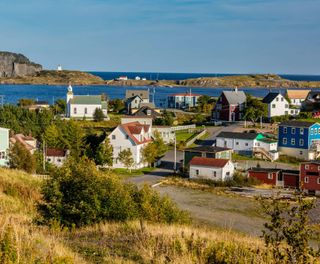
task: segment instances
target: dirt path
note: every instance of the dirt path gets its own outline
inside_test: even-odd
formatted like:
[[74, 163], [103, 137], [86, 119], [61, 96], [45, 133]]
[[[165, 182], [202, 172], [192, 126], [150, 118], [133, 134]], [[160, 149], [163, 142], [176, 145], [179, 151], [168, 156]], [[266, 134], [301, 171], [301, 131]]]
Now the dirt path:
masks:
[[260, 214], [258, 204], [255, 200], [247, 198], [213, 194], [208, 192], [194, 190], [180, 187], [159, 185], [155, 189], [163, 195], [168, 195], [171, 199], [175, 201], [180, 208], [189, 212], [196, 223], [204, 223], [213, 226], [225, 229], [229, 229], [256, 236], [260, 236], [263, 225], [265, 221]]

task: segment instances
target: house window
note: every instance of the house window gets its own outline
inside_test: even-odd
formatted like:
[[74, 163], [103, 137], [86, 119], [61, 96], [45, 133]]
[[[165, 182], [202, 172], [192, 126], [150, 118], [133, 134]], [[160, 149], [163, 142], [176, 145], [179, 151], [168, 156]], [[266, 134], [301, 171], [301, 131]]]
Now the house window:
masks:
[[313, 129], [311, 127], [310, 134], [313, 135]]
[[115, 140], [116, 139], [116, 135], [112, 135], [112, 140]]
[[284, 127], [283, 129], [283, 133], [286, 134], [287, 132], [287, 127]]
[[246, 143], [245, 142], [245, 146], [248, 146], [250, 144]]
[[0, 153], [0, 159], [5, 159], [5, 152], [3, 151], [1, 152]]
[[320, 184], [320, 178], [317, 178], [317, 184]]
[[302, 155], [303, 155], [303, 151], [300, 151], [299, 154]]
[[268, 179], [271, 180], [273, 179], [273, 174], [272, 173], [268, 173]]
[[213, 171], [213, 176], [216, 177], [217, 176], [217, 172], [215, 171]]
[[84, 113], [87, 114], [88, 110], [87, 112], [87, 107], [84, 108]]
[[291, 130], [291, 134], [295, 134], [296, 130], [295, 132], [295, 128], [292, 128]]
[[287, 138], [283, 138], [282, 142], [285, 146], [287, 143]]
[[230, 176], [230, 172], [226, 172], [226, 176], [229, 177]]
[[73, 110], [75, 111], [73, 111], [75, 115], [76, 113], [77, 115], [77, 108], [75, 106]]
[[309, 169], [309, 165], [305, 165], [305, 169], [308, 170]]
[[304, 145], [304, 140], [302, 139], [299, 140], [299, 145], [302, 146]]
[[276, 108], [276, 105], [274, 104], [272, 104], [272, 108]]
[[315, 127], [314, 132], [314, 134], [317, 135], [317, 129]]
[[199, 169], [195, 170], [197, 176], [199, 176], [199, 170], [197, 170]]
[[236, 142], [236, 145], [239, 145], [239, 142]]
[[309, 177], [305, 177], [304, 180], [305, 183], [309, 183]]
[[56, 160], [59, 162], [61, 162], [61, 159]]
[[289, 105], [287, 104], [285, 104], [285, 108], [289, 108]]
[[129, 137], [130, 136], [126, 135], [126, 139], [129, 139]]
[[291, 145], [295, 145], [295, 139], [291, 139]]
[[304, 129], [302, 128], [300, 128], [300, 135], [303, 135], [304, 133]]
[[284, 100], [284, 98], [282, 96], [281, 99], [282, 103]]
[[276, 101], [279, 101], [279, 98], [277, 96]]
[[318, 134], [320, 134], [320, 128], [318, 128]]

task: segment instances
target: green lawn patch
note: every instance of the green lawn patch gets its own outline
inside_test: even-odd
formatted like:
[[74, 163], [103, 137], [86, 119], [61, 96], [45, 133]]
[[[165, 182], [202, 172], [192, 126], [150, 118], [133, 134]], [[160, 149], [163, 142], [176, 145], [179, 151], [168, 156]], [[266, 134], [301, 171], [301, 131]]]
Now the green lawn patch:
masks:
[[144, 174], [147, 174], [155, 170], [157, 168], [151, 167], [147, 167], [145, 168], [140, 169], [136, 170], [132, 170], [131, 173], [129, 170], [120, 168], [114, 169], [113, 170], [114, 172], [120, 176], [130, 177], [133, 176], [140, 176]]

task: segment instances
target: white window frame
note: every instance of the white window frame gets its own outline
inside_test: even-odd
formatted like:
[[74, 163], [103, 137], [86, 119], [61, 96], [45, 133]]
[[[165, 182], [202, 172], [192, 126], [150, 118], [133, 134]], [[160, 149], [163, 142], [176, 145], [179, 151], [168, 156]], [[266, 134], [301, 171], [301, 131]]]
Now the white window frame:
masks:
[[283, 138], [282, 143], [284, 144], [282, 145], [287, 145], [287, 138]]
[[307, 163], [305, 166], [306, 171], [307, 170], [309, 169], [309, 165]]
[[294, 128], [291, 129], [291, 134], [295, 135], [294, 134], [296, 133], [296, 129]]
[[287, 134], [287, 127], [284, 127], [283, 129], [283, 133], [286, 134]]
[[320, 184], [320, 177], [318, 177], [317, 180], [317, 184]]
[[302, 128], [300, 128], [300, 135], [303, 135], [304, 133], [304, 129]]
[[307, 175], [304, 179], [304, 183], [309, 183], [309, 177]]
[[293, 137], [291, 140], [291, 145], [295, 145], [295, 139]]
[[273, 179], [273, 174], [272, 173], [268, 173], [268, 179], [271, 180]]
[[304, 139], [300, 139], [299, 141], [299, 145], [302, 146], [304, 145]]

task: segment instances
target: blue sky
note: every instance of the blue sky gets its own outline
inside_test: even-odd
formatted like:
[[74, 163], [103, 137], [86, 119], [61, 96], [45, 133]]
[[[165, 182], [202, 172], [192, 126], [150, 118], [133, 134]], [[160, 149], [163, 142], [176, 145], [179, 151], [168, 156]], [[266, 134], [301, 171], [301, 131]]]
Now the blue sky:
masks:
[[133, 0], [129, 1], [115, 0], [1, 0], [0, 5], [1, 44], [0, 50], [19, 52], [51, 69], [61, 63], [65, 69], [112, 71], [193, 72], [244, 73], [283, 73], [320, 74], [320, 0], [314, 0]]

